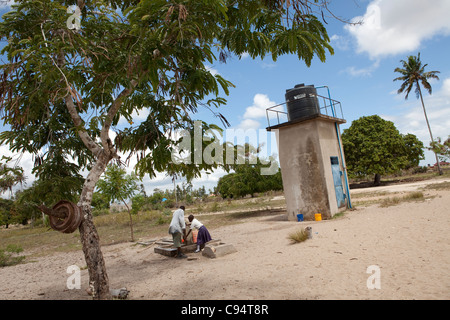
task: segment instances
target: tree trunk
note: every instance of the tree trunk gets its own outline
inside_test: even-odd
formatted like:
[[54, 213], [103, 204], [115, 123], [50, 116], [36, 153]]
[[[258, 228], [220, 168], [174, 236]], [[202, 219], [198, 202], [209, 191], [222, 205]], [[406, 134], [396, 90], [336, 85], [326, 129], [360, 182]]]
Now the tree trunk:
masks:
[[95, 186], [101, 175], [105, 170], [108, 163], [112, 157], [103, 152], [101, 152], [96, 162], [86, 178], [78, 205], [80, 206], [84, 219], [79, 228], [82, 246], [89, 274], [89, 285], [93, 299], [103, 300], [112, 298], [109, 290], [109, 280], [106, 272], [106, 268], [100, 245], [100, 241], [98, 233], [94, 225], [91, 206], [92, 197]]
[[[422, 95], [420, 87], [418, 80], [416, 80], [416, 85], [418, 89], [424, 113], [424, 114], [428, 128], [432, 144], [434, 141], [432, 133], [431, 128], [432, 127], [430, 127], [426, 111]], [[432, 152], [434, 152], [437, 164], [437, 167], [439, 175], [442, 175], [443, 173], [440, 167], [440, 161], [439, 161], [437, 153], [434, 151]]]
[[381, 181], [381, 175], [379, 174], [375, 174], [374, 181], [374, 186], [379, 186]]
[[135, 241], [134, 238], [133, 224], [131, 211], [130, 211], [129, 207], [126, 202], [122, 197], [121, 199], [122, 201], [126, 207], [129, 215], [130, 221], [130, 226], [131, 238], [131, 242], [134, 242]]
[[100, 240], [96, 229], [92, 221], [91, 208], [83, 207], [82, 211], [85, 216], [91, 217], [87, 219], [84, 219], [79, 228], [82, 246], [89, 273], [89, 288], [93, 299], [103, 300], [112, 298], [109, 291], [109, 280], [106, 272], [106, 268], [100, 245]]

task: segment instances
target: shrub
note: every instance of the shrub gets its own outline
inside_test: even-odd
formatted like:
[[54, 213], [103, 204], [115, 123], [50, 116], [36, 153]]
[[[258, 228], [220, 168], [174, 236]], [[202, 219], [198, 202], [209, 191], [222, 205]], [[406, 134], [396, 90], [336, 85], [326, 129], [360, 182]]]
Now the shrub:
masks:
[[288, 235], [288, 238], [291, 242], [293, 244], [302, 242], [308, 239], [308, 235], [307, 231], [303, 228], [300, 229]]
[[97, 216], [106, 215], [110, 213], [110, 210], [106, 208], [101, 209], [95, 208], [94, 208], [92, 212], [93, 216]]
[[24, 260], [26, 256], [16, 256], [13, 254], [17, 254], [23, 251], [23, 248], [17, 245], [16, 245], [11, 244], [6, 247], [6, 249], [0, 249], [0, 267], [2, 267], [14, 265], [18, 264]]
[[402, 197], [398, 197], [388, 198], [383, 200], [380, 205], [382, 207], [387, 207], [395, 205], [397, 205], [402, 202], [407, 201], [423, 200], [424, 199], [424, 195], [422, 192], [418, 191], [406, 195]]
[[211, 212], [216, 212], [220, 210], [220, 204], [218, 202], [214, 202], [211, 207], [211, 209], [210, 207]]
[[427, 166], [417, 166], [419, 167], [415, 167], [412, 172], [413, 174], [426, 173], [428, 169]]

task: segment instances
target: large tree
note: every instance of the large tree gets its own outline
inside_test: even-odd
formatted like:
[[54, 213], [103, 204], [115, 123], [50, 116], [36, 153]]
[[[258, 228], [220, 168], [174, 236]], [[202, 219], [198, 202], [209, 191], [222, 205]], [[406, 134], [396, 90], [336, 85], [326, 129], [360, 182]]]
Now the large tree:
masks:
[[[243, 197], [250, 194], [253, 197], [255, 193], [265, 192], [273, 190], [282, 190], [283, 188], [281, 173], [278, 163], [271, 157], [267, 159], [260, 157], [261, 148], [257, 148], [247, 143], [242, 146], [237, 144], [234, 149], [235, 164], [231, 167], [235, 172], [223, 176], [219, 179], [216, 190], [223, 198]], [[267, 168], [267, 164], [270, 160], [270, 167], [276, 168], [271, 174], [265, 175], [261, 174], [263, 168]]]
[[412, 134], [404, 135], [400, 134], [393, 122], [385, 120], [377, 115], [365, 116], [353, 121], [350, 127], [344, 130], [342, 136], [342, 140], [348, 172], [351, 177], [363, 177], [369, 175], [374, 175], [374, 184], [379, 186], [381, 175], [390, 174], [418, 164], [419, 160], [423, 158], [423, 143]]
[[[203, 105], [223, 120], [223, 116], [214, 109], [225, 104], [224, 94], [228, 94], [231, 83], [219, 75], [213, 75], [206, 65], [218, 60], [225, 61], [228, 56], [247, 53], [253, 58], [271, 55], [274, 60], [282, 54], [295, 54], [309, 66], [316, 55], [323, 62], [327, 52], [333, 53], [325, 27], [319, 19], [327, 9], [325, 0], [146, 0], [108, 1], [18, 0], [0, 24], [0, 38], [8, 41], [2, 51], [8, 61], [0, 67], [0, 113], [10, 130], [0, 134], [0, 143], [8, 144], [13, 151], [28, 152], [41, 156], [40, 161], [45, 164], [55, 151], [62, 152], [74, 159], [78, 166], [89, 171], [84, 183], [78, 204], [83, 216], [79, 229], [84, 253], [89, 273], [89, 283], [94, 299], [110, 298], [109, 282], [100, 245], [100, 240], [92, 219], [91, 206], [92, 196], [97, 182], [111, 160], [121, 161], [117, 152], [126, 150], [139, 156], [139, 168], [152, 171], [154, 167], [163, 168], [172, 145], [176, 142], [167, 132], [180, 128], [192, 127], [192, 115]], [[140, 124], [134, 124], [132, 114], [149, 110], [147, 120]], [[117, 126], [121, 119], [128, 120], [129, 126], [121, 131]], [[111, 136], [113, 129], [118, 133], [114, 140]]]
[[[431, 140], [431, 144], [434, 144], [433, 134], [429, 123], [421, 89], [421, 85], [431, 94], [433, 89], [428, 81], [430, 79], [440, 79], [437, 75], [440, 71], [431, 71], [425, 72], [425, 68], [428, 64], [422, 64], [420, 57], [420, 53], [416, 56], [408, 56], [408, 60], [401, 60], [402, 68], [397, 68], [393, 71], [401, 74], [401, 76], [394, 79], [394, 81], [403, 81], [398, 91], [398, 95], [406, 91], [405, 99], [407, 99], [409, 94], [414, 86], [417, 99], [420, 98], [424, 114]], [[437, 167], [439, 174], [442, 175], [442, 171], [439, 164], [438, 154], [434, 151], [436, 157]]]

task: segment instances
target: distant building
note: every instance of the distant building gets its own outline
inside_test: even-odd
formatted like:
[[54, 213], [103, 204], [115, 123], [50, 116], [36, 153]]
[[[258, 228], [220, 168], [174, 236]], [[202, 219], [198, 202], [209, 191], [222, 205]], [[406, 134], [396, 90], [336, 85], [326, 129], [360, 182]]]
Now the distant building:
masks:
[[[120, 203], [112, 203], [110, 206], [110, 212], [119, 212], [126, 211], [127, 209], [126, 205], [122, 202]], [[130, 209], [131, 209], [132, 204], [131, 199], [127, 204]]]

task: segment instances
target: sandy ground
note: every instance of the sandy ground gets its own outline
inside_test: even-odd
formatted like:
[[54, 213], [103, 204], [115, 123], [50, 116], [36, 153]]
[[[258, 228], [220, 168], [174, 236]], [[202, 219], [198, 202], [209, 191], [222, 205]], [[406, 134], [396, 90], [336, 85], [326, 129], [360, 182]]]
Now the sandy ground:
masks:
[[[317, 222], [291, 222], [283, 220], [283, 215], [270, 216], [248, 219], [243, 223], [210, 230], [212, 237], [234, 245], [238, 252], [214, 259], [210, 259], [197, 253], [187, 254], [192, 260], [180, 260], [163, 256], [152, 252], [154, 247], [125, 243], [103, 247], [111, 288], [127, 287], [130, 292], [129, 299], [344, 299], [450, 299], [450, 191], [429, 191], [436, 197], [424, 201], [403, 203], [385, 208], [374, 205], [358, 208], [337, 219]], [[82, 251], [71, 253], [60, 253], [38, 258], [28, 263], [0, 269], [0, 299], [91, 299], [86, 293], [88, 276]], [[288, 234], [306, 226], [312, 226], [313, 238], [299, 244], [291, 244], [287, 238]], [[67, 269], [71, 264], [81, 267], [81, 289], [68, 290], [66, 283], [69, 276]], [[368, 289], [368, 278], [379, 278], [380, 289]], [[421, 184], [413, 184], [412, 188], [417, 188]]]

